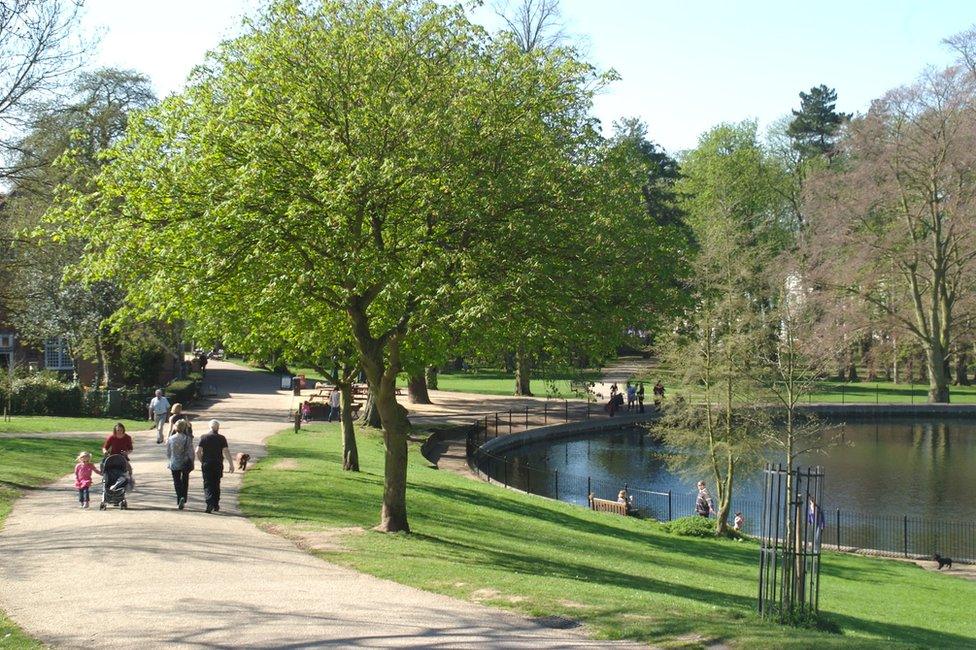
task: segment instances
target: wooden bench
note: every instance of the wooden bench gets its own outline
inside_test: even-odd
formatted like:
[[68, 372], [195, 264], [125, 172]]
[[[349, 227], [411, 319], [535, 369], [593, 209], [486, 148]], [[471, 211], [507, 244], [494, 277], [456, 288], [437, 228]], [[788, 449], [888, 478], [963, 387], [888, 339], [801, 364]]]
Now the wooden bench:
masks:
[[624, 516], [628, 516], [628, 504], [620, 503], [614, 500], [609, 500], [597, 498], [591, 494], [587, 497], [591, 510], [602, 512], [609, 512]]

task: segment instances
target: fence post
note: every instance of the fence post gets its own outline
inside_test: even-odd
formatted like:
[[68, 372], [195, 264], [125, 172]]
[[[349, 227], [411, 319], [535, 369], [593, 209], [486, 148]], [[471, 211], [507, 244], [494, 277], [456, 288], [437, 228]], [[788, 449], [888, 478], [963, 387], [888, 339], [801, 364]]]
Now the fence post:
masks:
[[513, 418], [513, 412], [511, 408], [509, 411], [509, 433], [511, 436], [512, 432]]
[[842, 383], [841, 387], [842, 399], [842, 404], [846, 403], [845, 402], [846, 389], [846, 385]]
[[587, 478], [587, 498], [592, 492], [591, 482], [591, 478], [589, 475]]
[[836, 545], [838, 552], [841, 548], [840, 517], [840, 511], [839, 507], [836, 511]]
[[668, 491], [668, 521], [672, 521], [673, 516], [672, 509], [672, 491], [670, 488]]
[[544, 424], [547, 424], [548, 418], [548, 402], [547, 400], [544, 404]]
[[497, 412], [493, 415], [495, 415], [495, 434], [496, 438], [498, 436], [499, 422], [499, 413]]
[[559, 501], [559, 487], [558, 474], [558, 470], [554, 470], [555, 482], [555, 499]]
[[527, 430], [529, 427], [529, 408], [527, 405], [525, 408], [525, 429]]
[[908, 545], [908, 526], [907, 515], [903, 515], [903, 523], [904, 545], [904, 557], [908, 557], [907, 547]]
[[509, 464], [506, 458], [503, 465], [503, 481], [506, 488], [508, 487], [508, 464]]

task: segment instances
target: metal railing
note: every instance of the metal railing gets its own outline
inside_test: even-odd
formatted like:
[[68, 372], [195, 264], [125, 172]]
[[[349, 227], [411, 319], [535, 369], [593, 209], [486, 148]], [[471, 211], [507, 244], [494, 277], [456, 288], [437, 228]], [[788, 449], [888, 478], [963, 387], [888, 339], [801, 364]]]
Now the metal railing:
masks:
[[[616, 501], [619, 490], [626, 488], [638, 516], [663, 521], [693, 515], [697, 492], [689, 491], [687, 486], [675, 487], [666, 491], [646, 489], [642, 486], [532, 466], [518, 459], [493, 454], [481, 448], [489, 440], [545, 425], [608, 417], [602, 408], [591, 405], [564, 403], [558, 408], [511, 410], [488, 415], [478, 419], [467, 434], [467, 457], [470, 468], [487, 481], [526, 492], [584, 506], [588, 504], [588, 495]], [[976, 522], [934, 520], [911, 516], [870, 515], [860, 512], [824, 507], [825, 520], [822, 532], [823, 547], [849, 552], [860, 552], [884, 556], [931, 559], [935, 553], [965, 562], [976, 562]], [[762, 513], [762, 502], [732, 498], [729, 520], [731, 524], [734, 513], [741, 512], [745, 521], [741, 531], [749, 535], [758, 535]]]

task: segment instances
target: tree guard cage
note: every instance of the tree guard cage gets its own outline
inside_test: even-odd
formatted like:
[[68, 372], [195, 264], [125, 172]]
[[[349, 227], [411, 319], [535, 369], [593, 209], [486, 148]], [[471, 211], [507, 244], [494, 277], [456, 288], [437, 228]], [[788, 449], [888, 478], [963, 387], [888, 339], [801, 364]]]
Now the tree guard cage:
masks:
[[819, 608], [819, 576], [822, 540], [825, 521], [822, 504], [824, 474], [822, 467], [788, 470], [780, 464], [775, 465], [767, 463], [764, 468], [764, 482], [761, 537], [758, 610], [762, 618], [775, 618], [784, 623], [794, 622], [808, 614], [815, 614]]

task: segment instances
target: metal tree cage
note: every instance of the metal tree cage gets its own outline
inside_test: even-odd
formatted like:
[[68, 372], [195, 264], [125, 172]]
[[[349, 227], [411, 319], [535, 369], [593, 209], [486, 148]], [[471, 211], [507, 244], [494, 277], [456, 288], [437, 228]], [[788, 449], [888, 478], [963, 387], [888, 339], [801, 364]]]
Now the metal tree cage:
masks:
[[758, 609], [762, 618], [775, 618], [784, 623], [794, 622], [805, 615], [818, 613], [821, 549], [825, 521], [822, 505], [824, 472], [822, 467], [795, 468], [791, 471], [779, 464], [775, 465], [767, 463], [764, 469], [763, 507], [761, 525], [761, 542]]

